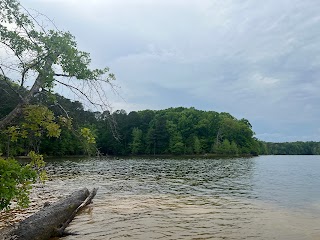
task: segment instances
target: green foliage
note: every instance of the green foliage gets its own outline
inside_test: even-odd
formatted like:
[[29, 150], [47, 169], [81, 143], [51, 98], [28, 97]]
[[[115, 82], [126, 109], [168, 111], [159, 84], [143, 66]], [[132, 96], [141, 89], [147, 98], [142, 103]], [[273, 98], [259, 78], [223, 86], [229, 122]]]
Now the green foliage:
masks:
[[5, 133], [9, 136], [8, 137], [11, 142], [17, 142], [18, 139], [20, 134], [19, 131], [20, 130], [19, 127], [15, 126], [10, 126], [12, 127], [8, 127], [6, 131], [5, 129]]
[[214, 145], [213, 150], [215, 153], [222, 154], [233, 155], [237, 155], [238, 153], [238, 149], [237, 145], [233, 140], [230, 144], [230, 141], [227, 139], [226, 139], [221, 143], [223, 144]]
[[289, 142], [277, 143], [263, 142], [259, 142], [260, 148], [261, 150], [262, 148], [261, 154], [282, 155], [320, 155], [320, 142], [312, 142], [314, 141], [304, 142], [298, 141], [296, 142]]
[[171, 145], [170, 152], [173, 154], [180, 155], [184, 153], [185, 146], [184, 145], [182, 142], [179, 142], [175, 143], [172, 147]]
[[97, 122], [98, 128], [97, 144], [101, 152], [108, 154], [126, 155], [131, 153], [136, 154], [200, 154], [213, 152], [219, 154], [254, 154], [259, 152], [260, 146], [254, 136], [249, 121], [243, 119], [239, 120], [227, 113], [219, 113], [211, 111], [200, 111], [193, 108], [171, 108], [157, 111], [147, 110], [127, 114], [123, 111], [117, 111], [113, 113], [108, 113], [109, 118], [114, 119], [117, 124], [118, 142], [114, 138], [113, 130], [102, 113]]
[[42, 182], [44, 182], [46, 179], [47, 181], [47, 175], [45, 169], [44, 171], [45, 163], [42, 155], [38, 154], [33, 151], [30, 151], [28, 155], [29, 158], [30, 156], [31, 162], [28, 164], [35, 170], [36, 170], [38, 177], [38, 179]]
[[45, 163], [41, 154], [37, 154], [32, 150], [28, 155], [31, 159], [30, 163], [24, 166], [20, 165], [16, 160], [12, 159], [4, 159], [0, 157], [0, 210], [5, 209], [9, 209], [12, 202], [14, 199], [19, 207], [27, 207], [29, 203], [29, 195], [31, 188], [31, 184], [36, 182], [37, 178], [43, 183], [47, 178], [46, 172], [44, 170]]
[[230, 146], [230, 154], [234, 154], [234, 155], [238, 154], [238, 149], [237, 145], [233, 140]]
[[95, 143], [95, 138], [93, 134], [89, 128], [83, 127], [85, 128], [80, 129], [81, 136], [85, 139], [87, 143], [91, 144], [95, 144], [96, 142]]
[[[36, 18], [31, 15], [17, 0], [1, 0], [0, 5], [0, 46], [5, 54], [0, 56], [0, 100], [1, 104], [0, 113], [0, 129], [6, 129], [0, 132], [0, 152], [7, 152], [7, 156], [28, 153], [32, 161], [26, 166], [20, 166], [16, 161], [11, 159], [5, 160], [0, 158], [0, 208], [9, 208], [11, 200], [16, 199], [19, 206], [26, 206], [28, 202], [28, 193], [30, 189], [30, 184], [35, 181], [38, 176], [42, 182], [46, 177], [43, 158], [40, 154], [40, 146], [51, 150], [60, 145], [60, 141], [53, 140], [63, 135], [66, 145], [75, 146], [79, 141], [83, 142], [82, 150], [92, 150], [95, 146], [95, 139], [93, 131], [85, 125], [93, 126], [95, 118], [90, 112], [84, 111], [81, 103], [71, 103], [72, 106], [77, 105], [81, 108], [70, 109], [71, 114], [75, 113], [80, 133], [72, 135], [80, 135], [82, 139], [78, 140], [70, 134], [73, 130], [71, 126], [71, 118], [61, 116], [56, 119], [54, 111], [49, 110], [48, 106], [52, 107], [52, 102], [56, 104], [57, 99], [64, 100], [68, 105], [71, 101], [52, 94], [53, 88], [56, 84], [60, 84], [78, 93], [94, 105], [103, 105], [94, 103], [87, 93], [77, 87], [79, 85], [72, 85], [73, 81], [64, 82], [64, 77], [83, 80], [89, 90], [94, 89], [99, 97], [104, 96], [100, 91], [103, 83], [110, 84], [110, 81], [115, 79], [114, 75], [109, 72], [109, 68], [97, 69], [90, 69], [91, 60], [89, 53], [78, 50], [75, 38], [68, 32], [64, 32], [54, 29], [45, 29]], [[11, 81], [9, 74], [14, 72], [15, 82]], [[32, 86], [28, 89], [24, 88], [26, 82]], [[70, 148], [62, 152], [75, 152], [79, 149], [71, 151]], [[88, 122], [83, 121], [87, 116], [91, 118]], [[68, 116], [67, 111], [63, 112]], [[61, 129], [65, 130], [63, 134]], [[73, 140], [69, 142], [65, 140]]]
[[36, 137], [41, 137], [44, 131], [46, 132], [48, 137], [59, 137], [61, 132], [60, 126], [55, 122], [54, 123], [55, 118], [54, 113], [47, 108], [46, 106], [36, 105], [29, 105], [24, 108], [24, 120], [22, 126], [23, 129], [30, 134], [34, 135]]
[[85, 151], [84, 153], [88, 155], [92, 155], [97, 154], [96, 143], [95, 130], [95, 126], [90, 126], [90, 128], [88, 127], [84, 127], [80, 129], [80, 136], [82, 140], [81, 141], [83, 147]]
[[11, 159], [4, 159], [0, 157], [0, 210], [10, 208], [10, 203], [11, 205], [12, 200], [16, 200], [19, 207], [27, 207], [29, 203], [29, 199], [28, 196], [31, 188], [31, 184], [36, 181], [37, 174], [35, 170], [30, 165], [22, 166], [15, 160]]
[[198, 137], [196, 135], [194, 138], [194, 153], [199, 154], [201, 153], [202, 149], [200, 141]]
[[37, 105], [27, 105], [23, 110], [23, 114], [17, 124], [9, 127], [1, 132], [7, 139], [6, 151], [8, 156], [23, 152], [23, 150], [27, 145], [27, 149], [24, 150], [24, 154], [32, 150], [39, 152], [39, 148], [42, 140], [44, 136], [51, 138], [51, 137], [58, 138], [61, 133], [61, 129], [59, 123], [55, 119], [54, 113], [45, 106]]
[[[43, 182], [48, 178], [44, 169], [45, 163], [42, 155], [38, 154], [34, 151], [30, 151], [28, 155], [31, 159], [30, 163], [25, 166], [21, 166], [16, 160], [0, 158], [0, 209], [6, 209], [10, 208], [10, 205], [13, 200], [17, 201], [17, 205], [21, 207], [27, 207], [29, 202], [28, 196], [31, 188], [31, 183], [34, 183], [37, 179]], [[2, 134], [7, 136], [7, 150], [9, 156], [9, 147], [11, 142], [18, 146], [26, 144], [38, 151], [39, 145], [38, 143], [43, 136], [59, 138], [61, 132], [60, 125], [55, 122], [55, 118], [53, 112], [48, 109], [47, 107], [38, 105], [29, 105], [24, 108], [23, 116], [17, 126], [11, 126], [2, 132]], [[17, 146], [11, 146], [11, 148], [17, 148]]]
[[138, 128], [133, 128], [132, 132], [132, 136], [131, 151], [132, 154], [139, 154], [143, 152], [142, 134], [144, 134], [141, 132], [143, 131]]
[[[89, 66], [91, 61], [89, 53], [77, 50], [77, 44], [74, 37], [68, 32], [64, 32], [52, 29], [46, 30], [39, 26], [37, 21], [34, 21], [34, 17], [32, 16], [21, 7], [19, 2], [15, 0], [4, 0], [0, 2], [0, 40], [3, 45], [9, 49], [18, 60], [22, 63], [20, 67], [23, 72], [24, 78], [28, 72], [34, 71], [42, 75], [42, 87], [50, 90], [54, 85], [56, 73], [54, 71], [53, 65], [60, 66], [63, 72], [59, 74], [67, 75], [79, 79], [109, 81], [115, 79], [113, 74], [105, 75], [109, 72], [109, 68], [97, 69], [90, 70]], [[14, 26], [16, 27], [9, 27], [9, 25]]]
[[[34, 105], [28, 107], [28, 113], [23, 126], [18, 124], [14, 126], [2, 140], [7, 141], [10, 137], [10, 150], [11, 154], [21, 153], [21, 149], [29, 145], [28, 149], [48, 155], [68, 155], [94, 153], [97, 147], [101, 153], [114, 155], [143, 154], [202, 154], [206, 153], [227, 154], [262, 154], [267, 152], [267, 147], [259, 142], [253, 137], [254, 133], [248, 120], [243, 119], [239, 120], [227, 113], [219, 113], [212, 111], [200, 111], [193, 108], [171, 108], [157, 111], [147, 110], [127, 113], [123, 110], [119, 110], [112, 113], [106, 111], [102, 113], [97, 112], [85, 111], [80, 102], [73, 102], [58, 95], [54, 95], [55, 101], [59, 101], [64, 110], [57, 106], [51, 107], [49, 111], [44, 105], [52, 106], [51, 99], [43, 99], [43, 105]], [[224, 140], [229, 140], [229, 146], [221, 149]], [[61, 116], [66, 110], [68, 117]], [[9, 144], [2, 144], [3, 149]], [[59, 135], [59, 138], [51, 137]], [[18, 138], [16, 142], [12, 141]]]
[[181, 132], [174, 132], [170, 137], [169, 147], [170, 153], [174, 154], [179, 155], [183, 154], [185, 149], [184, 150], [184, 145], [182, 137], [180, 133]]

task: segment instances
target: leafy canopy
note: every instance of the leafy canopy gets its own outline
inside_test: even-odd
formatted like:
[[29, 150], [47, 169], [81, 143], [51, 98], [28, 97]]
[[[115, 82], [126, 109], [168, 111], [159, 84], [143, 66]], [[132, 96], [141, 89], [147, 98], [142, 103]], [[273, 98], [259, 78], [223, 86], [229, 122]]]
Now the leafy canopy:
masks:
[[[109, 68], [91, 70], [89, 67], [91, 61], [89, 53], [77, 50], [77, 44], [74, 37], [70, 33], [57, 30], [45, 30], [16, 0], [4, 0], [0, 2], [0, 41], [3, 48], [7, 48], [19, 61], [16, 70], [20, 70], [22, 74], [20, 81], [21, 83], [28, 72], [33, 70], [39, 73], [45, 70], [47, 88], [54, 80], [54, 76], [65, 75], [79, 79], [94, 80], [108, 80], [114, 78], [113, 74], [109, 74], [106, 78], [102, 78], [104, 74], [108, 73]], [[55, 73], [54, 64], [60, 66], [62, 73]], [[50, 68], [44, 69], [46, 64], [50, 59]], [[6, 65], [2, 65], [2, 68], [6, 68]]]
[[[49, 19], [40, 19], [39, 21], [16, 0], [2, 0], [0, 3], [0, 51], [4, 53], [0, 57], [0, 80], [5, 82], [9, 85], [9, 79], [16, 83], [21, 87], [31, 83], [31, 88], [26, 94], [22, 95], [18, 91], [13, 89], [20, 99], [20, 104], [10, 114], [0, 121], [0, 129], [8, 126], [21, 112], [22, 106], [27, 104], [39, 94], [43, 94], [47, 95], [51, 93], [55, 85], [59, 84], [67, 88], [79, 98], [96, 107], [105, 108], [109, 107], [105, 91], [104, 84], [113, 87], [111, 80], [115, 79], [114, 75], [109, 72], [109, 68], [95, 69], [90, 68], [91, 61], [90, 54], [86, 52], [78, 50], [74, 36], [68, 32], [64, 32], [57, 29], [52, 25], [53, 29], [46, 29], [38, 23]], [[77, 82], [82, 79], [81, 85]]]
[[[41, 104], [39, 95], [52, 96], [53, 88], [57, 83], [68, 88], [80, 98], [95, 106], [108, 107], [104, 90], [104, 84], [113, 86], [110, 81], [115, 79], [114, 75], [109, 72], [109, 68], [95, 69], [90, 68], [91, 59], [89, 53], [78, 50], [74, 36], [68, 32], [59, 31], [52, 23], [53, 29], [46, 29], [40, 23], [44, 19], [37, 19], [16, 0], [0, 0], [0, 7], [0, 62], [0, 76], [1, 86], [7, 85], [19, 100], [14, 108], [0, 120], [0, 132], [8, 137], [7, 145], [9, 150], [10, 143], [14, 143], [22, 139], [28, 140], [34, 151], [29, 152], [29, 156], [32, 160], [28, 166], [21, 166], [16, 160], [0, 158], [0, 209], [9, 208], [11, 200], [16, 199], [19, 206], [26, 206], [31, 183], [38, 177], [43, 180], [46, 174], [42, 171], [44, 164], [43, 157], [35, 152], [39, 152], [40, 141], [44, 134], [48, 137], [59, 137], [61, 133], [61, 125], [71, 128], [71, 120], [66, 111], [66, 117], [55, 117], [52, 111]], [[95, 140], [89, 128], [83, 128], [80, 135], [90, 144], [94, 144]], [[31, 87], [21, 91], [28, 83]], [[81, 85], [75, 82], [83, 80]], [[19, 121], [23, 115], [23, 122]], [[53, 103], [57, 104], [54, 98]]]

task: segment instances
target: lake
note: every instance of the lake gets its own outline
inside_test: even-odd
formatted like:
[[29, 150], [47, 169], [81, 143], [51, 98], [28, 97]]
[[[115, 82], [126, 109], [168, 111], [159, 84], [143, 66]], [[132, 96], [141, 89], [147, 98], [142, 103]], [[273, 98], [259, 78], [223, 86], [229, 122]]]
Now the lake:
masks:
[[50, 160], [47, 164], [48, 172], [52, 179], [47, 182], [46, 188], [62, 193], [70, 192], [82, 187], [92, 188], [99, 187], [98, 193], [93, 203], [78, 215], [69, 226], [68, 230], [77, 234], [65, 237], [64, 240], [79, 239], [224, 239], [276, 239], [287, 240], [320, 239], [320, 156], [260, 156], [249, 158], [215, 159], [128, 159], [94, 158]]

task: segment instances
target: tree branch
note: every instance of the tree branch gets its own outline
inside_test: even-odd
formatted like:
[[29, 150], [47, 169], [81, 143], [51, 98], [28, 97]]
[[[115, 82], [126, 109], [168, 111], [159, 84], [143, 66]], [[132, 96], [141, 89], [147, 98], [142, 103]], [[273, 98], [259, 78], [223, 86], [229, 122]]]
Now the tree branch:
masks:
[[63, 85], [69, 88], [70, 89], [72, 90], [70, 91], [74, 90], [78, 92], [85, 97], [86, 100], [90, 102], [90, 104], [98, 106], [103, 106], [100, 104], [96, 103], [91, 100], [87, 94], [78, 88], [69, 84], [65, 83], [55, 79], [55, 81], [62, 85]]
[[43, 56], [45, 57], [40, 57], [38, 60], [31, 64], [28, 64], [26, 68], [25, 66], [24, 69], [22, 73], [22, 75], [20, 87], [22, 87], [24, 83], [25, 79], [25, 76], [30, 69], [36, 66], [43, 60], [47, 57], [49, 56], [47, 55]]
[[0, 76], [5, 82], [14, 93], [16, 93], [16, 95], [21, 99], [19, 100], [23, 101], [23, 97], [22, 96], [19, 92], [15, 90], [9, 82], [9, 78], [7, 77], [6, 76], [1, 66], [0, 65], [0, 69], [2, 73], [2, 75], [0, 75]]
[[65, 77], [69, 77], [69, 78], [73, 77], [73, 76], [66, 74], [61, 74], [55, 73], [54, 76]]
[[54, 61], [55, 55], [54, 53], [52, 56], [48, 58], [42, 70], [39, 74], [34, 83], [32, 87], [28, 93], [16, 107], [7, 115], [0, 121], [0, 129], [2, 129], [9, 125], [13, 119], [17, 117], [21, 114], [22, 114], [22, 110], [25, 105], [28, 104], [36, 92], [38, 92], [41, 87], [43, 86], [45, 77], [45, 74], [47, 74], [51, 68]]

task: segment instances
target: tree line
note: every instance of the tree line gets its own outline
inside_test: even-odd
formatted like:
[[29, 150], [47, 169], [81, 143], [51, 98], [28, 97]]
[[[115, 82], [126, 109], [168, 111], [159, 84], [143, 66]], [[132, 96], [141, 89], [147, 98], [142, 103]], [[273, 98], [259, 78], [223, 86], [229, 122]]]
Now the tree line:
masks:
[[320, 142], [310, 141], [305, 142], [299, 141], [295, 142], [291, 142], [273, 143], [271, 142], [265, 143], [267, 151], [268, 154], [273, 155], [320, 155]]
[[[34, 99], [32, 103], [45, 106], [56, 116], [65, 116], [65, 120], [72, 119], [72, 128], [60, 124], [60, 134], [59, 138], [40, 133], [34, 134], [28, 133], [28, 138], [19, 138], [13, 141], [9, 132], [2, 132], [0, 148], [3, 153], [10, 151], [8, 155], [25, 155], [32, 149], [37, 149], [40, 153], [48, 155], [75, 155], [86, 154], [86, 150], [91, 153], [97, 148], [103, 155], [136, 155], [145, 154], [149, 155], [170, 154], [202, 154], [206, 153], [227, 154], [259, 154], [259, 142], [253, 137], [254, 133], [249, 121], [245, 119], [237, 119], [228, 113], [220, 113], [212, 111], [203, 111], [192, 108], [185, 108], [181, 107], [162, 110], [153, 110], [133, 111], [127, 114], [125, 110], [118, 110], [112, 113], [108, 111], [102, 112], [96, 112], [86, 111], [81, 103], [77, 101], [72, 101], [55, 93], [49, 97], [40, 95]], [[2, 82], [0, 86], [0, 100], [2, 104], [0, 110], [0, 118], [4, 117], [15, 105], [16, 98], [11, 89], [17, 86], [13, 83], [10, 87]], [[88, 148], [86, 141], [81, 141], [80, 129], [88, 128], [95, 138], [95, 148]], [[17, 118], [18, 126], [26, 126], [26, 118]], [[34, 127], [28, 131], [35, 132], [38, 130]], [[42, 114], [38, 111], [37, 116]], [[59, 101], [59, 105], [54, 104]]]
[[[31, 126], [25, 116], [17, 118], [15, 128], [10, 131], [2, 131], [0, 148], [2, 153], [6, 153], [10, 156], [27, 154], [32, 149], [36, 149], [39, 153], [49, 155], [80, 155], [94, 152], [97, 148], [102, 155], [151, 155], [172, 154], [176, 155], [189, 154], [203, 154], [207, 153], [235, 155], [240, 154], [261, 154], [260, 143], [255, 138], [250, 122], [245, 119], [237, 119], [228, 113], [220, 113], [212, 111], [203, 111], [192, 108], [185, 108], [181, 107], [162, 110], [153, 110], [133, 111], [127, 114], [125, 110], [118, 110], [112, 113], [108, 111], [100, 112], [93, 112], [85, 110], [82, 104], [77, 101], [72, 101], [57, 94], [48, 96], [42, 95], [36, 96], [31, 103], [38, 105], [36, 116], [32, 118], [32, 122], [45, 120], [39, 118], [43, 115], [53, 114], [50, 118], [54, 123], [59, 124], [59, 137], [55, 137], [49, 134], [44, 134], [40, 127]], [[0, 110], [0, 118], [6, 116], [14, 107], [18, 100], [12, 89], [19, 87], [12, 82], [10, 86], [0, 81], [0, 100], [2, 104]], [[87, 129], [95, 136], [94, 145], [89, 146], [87, 141], [82, 141], [83, 136], [80, 129]], [[29, 123], [28, 137], [14, 139], [14, 135], [19, 133], [18, 128], [27, 127]], [[66, 124], [60, 124], [58, 119], [67, 115], [63, 121], [72, 120], [72, 128]], [[49, 111], [40, 112], [39, 105], [46, 107]], [[22, 95], [24, 94], [24, 89], [18, 88]], [[27, 111], [29, 117], [31, 111], [30, 107]], [[59, 116], [53, 121], [54, 116]]]
[[[203, 154], [207, 153], [224, 154], [259, 154], [259, 145], [253, 137], [254, 133], [248, 120], [244, 119], [239, 120], [228, 113], [220, 113], [212, 111], [203, 111], [192, 108], [187, 108], [179, 107], [162, 110], [153, 110], [133, 111], [128, 114], [123, 110], [116, 111], [113, 113], [105, 112], [101, 114], [97, 114], [97, 123], [95, 131], [97, 136], [97, 145], [100, 151], [105, 154], [126, 155], [130, 154], [137, 155], [151, 155], [172, 154], [176, 155], [189, 154]], [[108, 123], [108, 119], [113, 119], [116, 124], [116, 133], [112, 133], [112, 126]], [[118, 140], [114, 141], [113, 134], [117, 134]]]
[[[213, 111], [203, 111], [192, 108], [179, 107], [160, 110], [151, 110], [133, 111], [128, 113], [124, 110], [97, 112], [85, 110], [81, 102], [71, 100], [57, 94], [53, 94], [49, 97], [45, 95], [36, 96], [30, 103], [44, 106], [58, 118], [54, 121], [58, 124], [58, 119], [64, 116], [64, 121], [72, 121], [68, 124], [59, 124], [60, 129], [59, 138], [42, 133], [37, 135], [37, 130], [33, 127], [27, 138], [18, 138], [12, 142], [15, 133], [12, 129], [0, 133], [0, 152], [7, 156], [27, 155], [30, 150], [38, 150], [39, 153], [51, 156], [56, 156], [95, 154], [97, 150], [103, 155], [188, 155], [201, 154], [234, 155], [248, 154], [255, 155], [320, 155], [320, 142], [288, 142], [280, 143], [264, 142], [255, 138], [250, 122], [245, 119], [237, 119], [230, 114], [224, 112], [220, 113]], [[17, 86], [12, 81], [10, 86], [0, 80], [0, 119], [7, 115], [14, 107], [19, 100], [13, 90], [14, 88], [19, 89], [20, 94], [24, 95], [26, 90]], [[27, 122], [24, 116], [17, 119], [18, 126], [26, 126]], [[87, 129], [89, 134], [83, 134], [83, 129]], [[89, 140], [91, 134], [94, 139]], [[36, 114], [41, 115], [38, 110]]]

